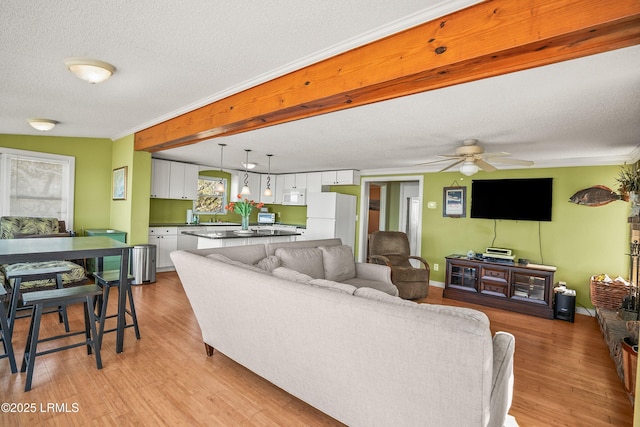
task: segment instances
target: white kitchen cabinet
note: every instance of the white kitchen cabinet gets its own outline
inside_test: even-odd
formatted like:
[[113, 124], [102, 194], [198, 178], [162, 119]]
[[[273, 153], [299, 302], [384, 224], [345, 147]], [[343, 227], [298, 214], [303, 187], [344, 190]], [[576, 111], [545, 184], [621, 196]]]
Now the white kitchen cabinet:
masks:
[[293, 173], [295, 174], [290, 174], [278, 175], [284, 179], [284, 189], [305, 189], [307, 185], [307, 173]]
[[322, 185], [358, 185], [359, 183], [360, 175], [358, 171], [354, 170], [339, 170], [335, 171], [322, 171]]
[[177, 162], [170, 162], [170, 171], [169, 194], [169, 198], [173, 199], [190, 200], [194, 200], [197, 198], [197, 194], [199, 167], [195, 165]]
[[306, 187], [307, 193], [314, 192], [322, 192], [322, 172], [311, 172], [306, 174]]
[[170, 168], [171, 161], [157, 159], [152, 159], [152, 168], [151, 191], [150, 198], [169, 198]]
[[267, 187], [267, 178], [269, 175], [264, 175], [260, 175], [260, 201], [263, 203], [273, 204], [278, 200], [277, 181], [277, 175], [270, 175], [270, 183], [270, 187], [272, 192], [272, 196], [265, 196], [264, 192]]
[[177, 250], [178, 241], [177, 240], [177, 227], [149, 227], [149, 244], [153, 244], [156, 245], [156, 270], [172, 270], [174, 267], [169, 255], [172, 252]]

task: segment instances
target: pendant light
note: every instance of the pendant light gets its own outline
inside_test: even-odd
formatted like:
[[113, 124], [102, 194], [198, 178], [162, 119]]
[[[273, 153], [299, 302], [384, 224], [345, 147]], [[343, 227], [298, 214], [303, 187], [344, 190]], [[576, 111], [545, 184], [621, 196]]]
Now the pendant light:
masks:
[[250, 190], [248, 186], [248, 167], [249, 163], [248, 159], [249, 153], [252, 150], [248, 149], [245, 149], [246, 155], [246, 160], [244, 164], [245, 168], [244, 185], [241, 190], [240, 194], [244, 197], [247, 198], [251, 195]]
[[270, 154], [267, 154], [268, 160], [268, 168], [267, 183], [266, 188], [264, 192], [264, 196], [270, 197], [273, 196], [272, 189], [271, 191], [270, 184], [270, 165], [271, 157], [274, 155]]
[[[225, 191], [225, 188], [222, 176], [221, 176], [219, 181], [216, 185], [214, 189], [215, 192], [221, 193]], [[223, 170], [223, 150], [226, 145], [227, 144], [221, 143], [217, 144], [221, 147], [220, 164], [220, 171], [222, 174]]]

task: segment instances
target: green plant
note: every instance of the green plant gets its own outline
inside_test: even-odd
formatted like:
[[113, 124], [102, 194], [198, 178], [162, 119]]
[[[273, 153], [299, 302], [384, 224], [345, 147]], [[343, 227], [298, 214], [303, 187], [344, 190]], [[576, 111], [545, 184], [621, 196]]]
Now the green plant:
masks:
[[618, 190], [621, 195], [627, 195], [631, 192], [640, 192], [640, 169], [635, 165], [628, 165], [625, 163], [621, 168], [618, 176], [616, 179], [619, 185]]

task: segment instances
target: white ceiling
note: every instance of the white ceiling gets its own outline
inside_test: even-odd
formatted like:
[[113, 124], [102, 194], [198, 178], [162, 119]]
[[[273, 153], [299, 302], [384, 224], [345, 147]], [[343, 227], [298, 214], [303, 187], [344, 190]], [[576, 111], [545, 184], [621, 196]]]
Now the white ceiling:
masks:
[[[274, 0], [268, 2], [196, 0], [185, 2], [149, 0], [73, 1], [3, 0], [0, 4], [0, 134], [41, 135], [25, 122], [30, 116], [58, 120], [60, 124], [46, 136], [91, 137], [117, 139], [216, 100], [317, 61], [477, 2], [473, 0], [318, 0], [314, 1]], [[259, 163], [256, 171], [267, 172], [267, 153], [272, 154], [273, 173], [350, 168], [377, 172], [438, 170], [445, 165], [412, 167], [416, 164], [439, 159], [435, 155], [450, 153], [466, 138], [477, 138], [487, 151], [508, 151], [513, 157], [536, 161], [535, 167], [616, 164], [638, 160], [640, 140], [640, 45], [598, 55], [352, 109], [156, 153], [156, 157], [220, 167], [220, 143], [226, 143], [224, 168], [240, 168], [247, 149], [251, 149], [250, 160]], [[81, 55], [114, 63], [118, 72], [104, 84], [92, 85], [79, 80], [65, 69], [63, 59]]]

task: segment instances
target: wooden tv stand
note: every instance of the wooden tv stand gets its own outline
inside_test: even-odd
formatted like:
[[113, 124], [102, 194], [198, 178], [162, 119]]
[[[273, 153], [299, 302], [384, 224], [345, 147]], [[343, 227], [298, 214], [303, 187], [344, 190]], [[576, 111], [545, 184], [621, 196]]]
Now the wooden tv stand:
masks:
[[445, 297], [518, 312], [546, 318], [553, 319], [553, 288], [555, 267], [549, 266], [470, 259], [463, 255], [451, 255], [446, 258], [446, 272], [445, 287], [443, 295]]

